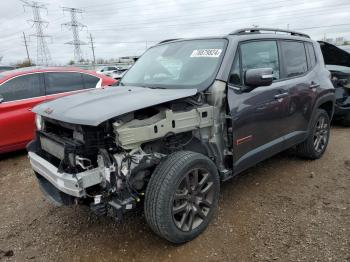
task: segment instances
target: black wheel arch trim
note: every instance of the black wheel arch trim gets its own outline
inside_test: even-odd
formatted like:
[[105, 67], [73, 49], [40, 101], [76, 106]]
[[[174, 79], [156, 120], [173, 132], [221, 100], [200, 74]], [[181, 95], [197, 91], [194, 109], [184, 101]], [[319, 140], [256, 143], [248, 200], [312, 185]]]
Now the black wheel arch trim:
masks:
[[[323, 95], [318, 98], [315, 104], [311, 115], [311, 120], [314, 117], [317, 111], [317, 109], [319, 109], [321, 105], [327, 103], [327, 102], [331, 102], [332, 104], [332, 110], [330, 116], [330, 120], [332, 120], [335, 110], [335, 96], [333, 92], [332, 93], [328, 93]], [[311, 128], [312, 121], [309, 121], [308, 131], [310, 131], [312, 127]]]

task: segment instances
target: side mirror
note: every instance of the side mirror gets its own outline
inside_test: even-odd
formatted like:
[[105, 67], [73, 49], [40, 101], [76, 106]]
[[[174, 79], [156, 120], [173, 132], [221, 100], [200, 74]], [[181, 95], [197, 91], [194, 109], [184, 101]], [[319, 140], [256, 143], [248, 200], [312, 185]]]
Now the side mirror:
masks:
[[273, 69], [271, 68], [259, 68], [255, 69], [248, 69], [245, 73], [244, 75], [245, 85], [254, 88], [261, 86], [268, 86], [272, 84], [273, 78]]
[[1, 94], [0, 97], [0, 105], [4, 100], [4, 98]]

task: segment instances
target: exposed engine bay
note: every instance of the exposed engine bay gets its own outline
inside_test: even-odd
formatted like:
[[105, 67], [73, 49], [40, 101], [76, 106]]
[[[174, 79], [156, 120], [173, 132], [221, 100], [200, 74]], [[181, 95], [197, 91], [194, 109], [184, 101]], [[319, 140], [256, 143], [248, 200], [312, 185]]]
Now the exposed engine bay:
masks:
[[[37, 173], [41, 187], [46, 195], [50, 195], [57, 204], [69, 204], [77, 201], [88, 204], [95, 213], [102, 215], [112, 212], [114, 216], [119, 217], [126, 210], [134, 208], [143, 196], [148, 181], [153, 171], [162, 158], [173, 152], [180, 150], [189, 150], [202, 153], [212, 158], [216, 163], [223, 175], [229, 175], [223, 152], [228, 152], [226, 128], [224, 104], [225, 84], [217, 81], [212, 87], [207, 95], [200, 93], [195, 96], [158, 105], [128, 113], [109, 120], [96, 127], [66, 123], [45, 117], [42, 118], [42, 129], [37, 131], [37, 139], [29, 146], [29, 155], [34, 169]], [[57, 173], [52, 175], [55, 179], [39, 176], [40, 168], [35, 161], [32, 151], [57, 168]], [[71, 180], [64, 180], [67, 176]], [[60, 196], [55, 199], [53, 195]]]

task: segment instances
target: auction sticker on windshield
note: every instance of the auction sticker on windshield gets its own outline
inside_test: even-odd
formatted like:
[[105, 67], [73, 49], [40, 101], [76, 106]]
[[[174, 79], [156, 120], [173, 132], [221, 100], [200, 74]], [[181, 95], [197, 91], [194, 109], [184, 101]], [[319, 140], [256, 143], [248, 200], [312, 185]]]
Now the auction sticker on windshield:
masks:
[[222, 51], [222, 49], [198, 49], [193, 51], [190, 57], [219, 57]]

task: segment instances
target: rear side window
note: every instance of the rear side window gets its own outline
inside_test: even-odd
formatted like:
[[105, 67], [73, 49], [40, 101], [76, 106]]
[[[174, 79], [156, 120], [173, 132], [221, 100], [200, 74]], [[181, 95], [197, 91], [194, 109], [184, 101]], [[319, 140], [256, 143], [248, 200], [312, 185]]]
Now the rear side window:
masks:
[[45, 73], [46, 77], [45, 79], [46, 87], [46, 94], [49, 95], [54, 94], [79, 90], [83, 89], [84, 87], [83, 79], [80, 73], [70, 72], [53, 72], [49, 73]]
[[308, 70], [307, 66], [306, 51], [305, 53], [304, 43], [300, 42], [292, 41], [281, 41], [281, 47], [283, 56], [285, 77], [290, 78], [288, 77], [293, 77], [297, 76], [302, 75]]
[[86, 74], [82, 74], [83, 79], [84, 81], [84, 85], [85, 89], [94, 88], [96, 87], [98, 82], [99, 82], [100, 78], [90, 75]]
[[278, 50], [276, 41], [256, 41], [252, 42], [242, 43], [240, 47], [241, 55], [241, 60], [243, 73], [244, 72], [249, 69], [266, 68], [272, 68], [274, 77], [275, 80], [280, 78], [279, 60], [278, 55]]
[[308, 55], [309, 69], [314, 67], [316, 63], [316, 57], [314, 48], [312, 43], [307, 42], [306, 44], [305, 42], [306, 49], [308, 53]]
[[0, 86], [0, 95], [4, 98], [4, 102], [6, 102], [43, 96], [45, 95], [44, 90], [41, 83], [40, 74], [31, 74], [29, 75], [20, 76], [9, 80]]

